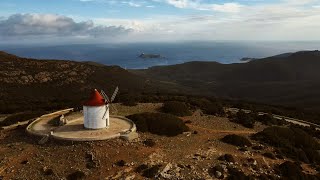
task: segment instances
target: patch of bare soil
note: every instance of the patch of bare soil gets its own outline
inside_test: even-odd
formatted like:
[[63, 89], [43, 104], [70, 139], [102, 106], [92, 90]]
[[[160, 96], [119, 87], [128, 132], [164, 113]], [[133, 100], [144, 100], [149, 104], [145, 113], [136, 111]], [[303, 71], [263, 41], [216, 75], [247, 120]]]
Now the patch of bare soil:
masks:
[[[5, 179], [58, 179], [80, 177], [87, 179], [143, 179], [147, 178], [154, 179], [155, 176], [161, 179], [198, 179], [202, 178], [209, 179], [225, 179], [232, 173], [237, 173], [232, 169], [238, 169], [246, 175], [258, 177], [262, 174], [267, 176], [278, 177], [272, 168], [286, 160], [279, 158], [272, 159], [261, 155], [266, 152], [271, 152], [276, 155], [274, 148], [263, 146], [252, 140], [253, 147], [241, 148], [221, 142], [220, 139], [229, 134], [235, 134], [247, 137], [254, 133], [259, 131], [266, 127], [259, 125], [253, 129], [244, 128], [240, 125], [230, 122], [226, 117], [217, 117], [204, 115], [197, 110], [192, 116], [183, 117], [183, 121], [187, 121], [191, 131], [174, 137], [160, 136], [148, 133], [140, 133], [140, 139], [133, 142], [128, 142], [121, 139], [117, 139], [105, 141], [87, 142], [76, 143], [50, 140], [45, 145], [38, 145], [39, 137], [26, 135], [25, 127], [20, 127], [13, 130], [0, 130], [0, 175]], [[162, 104], [154, 104], [148, 103], [130, 107], [115, 104], [119, 111], [117, 115], [126, 115], [144, 112], [156, 112], [160, 108]], [[311, 174], [315, 174], [315, 171], [307, 165], [303, 164], [303, 168]], [[233, 157], [226, 160], [217, 160], [226, 154], [230, 154]], [[151, 146], [144, 142], [151, 139], [156, 144]]]

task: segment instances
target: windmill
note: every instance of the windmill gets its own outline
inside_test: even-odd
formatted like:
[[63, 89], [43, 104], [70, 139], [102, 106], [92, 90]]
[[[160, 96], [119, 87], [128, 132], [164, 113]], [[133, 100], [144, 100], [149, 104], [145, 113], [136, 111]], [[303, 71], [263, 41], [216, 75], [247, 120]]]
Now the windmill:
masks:
[[110, 99], [102, 89], [100, 93], [102, 95], [105, 101], [105, 111], [103, 116], [102, 119], [106, 119], [107, 123], [107, 127], [108, 127], [110, 122], [109, 121], [109, 109], [110, 107], [113, 111], [117, 112], [117, 108], [113, 106], [112, 105], [113, 102], [119, 90], [118, 86], [117, 86], [112, 95]]

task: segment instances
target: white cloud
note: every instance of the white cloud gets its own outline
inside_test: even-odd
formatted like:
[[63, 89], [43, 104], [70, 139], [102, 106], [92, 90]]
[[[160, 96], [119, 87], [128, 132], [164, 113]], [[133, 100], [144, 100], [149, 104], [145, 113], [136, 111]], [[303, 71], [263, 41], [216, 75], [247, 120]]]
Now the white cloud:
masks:
[[126, 5], [128, 6], [137, 8], [140, 7], [152, 8], [155, 6], [151, 4], [144, 0], [80, 0], [78, 1], [85, 2], [89, 2], [102, 3], [112, 5], [120, 5], [118, 4]]
[[178, 8], [189, 8], [196, 7], [198, 4], [195, 2], [194, 2], [187, 0], [166, 0], [167, 3], [172, 5]]
[[283, 0], [284, 3], [291, 5], [302, 5], [311, 4], [319, 1], [317, 0]]
[[0, 39], [20, 38], [24, 38], [57, 37], [63, 37], [74, 38], [78, 37], [97, 38], [108, 38], [130, 33], [133, 30], [125, 28], [121, 26], [117, 26], [109, 25], [110, 26], [95, 25], [93, 21], [88, 21], [76, 22], [71, 18], [64, 16], [49, 14], [16, 14], [12, 15], [6, 19], [0, 20]]
[[242, 7], [244, 7], [245, 6], [238, 3], [225, 3], [221, 4], [207, 3], [202, 3], [202, 1], [200, 0], [166, 0], [163, 2], [165, 2], [178, 8], [184, 8], [200, 10], [210, 10], [220, 12], [232, 13], [239, 12]]
[[245, 6], [235, 3], [227, 3], [220, 5], [216, 4], [212, 5], [212, 8], [214, 11], [223, 12], [235, 13], [240, 11], [242, 7], [243, 7]]
[[132, 1], [123, 1], [120, 3], [128, 5], [132, 7], [141, 7], [142, 5], [142, 4]]
[[[207, 13], [207, 15], [179, 16], [180, 15], [172, 16], [160, 15], [142, 19], [101, 19], [93, 20], [102, 23], [121, 25], [125, 27], [134, 29], [135, 31], [132, 36], [128, 37], [128, 41], [143, 40], [165, 40], [246, 40], [320, 40], [320, 35], [317, 30], [320, 29], [320, 9], [316, 6], [309, 6], [315, 2], [311, 0], [305, 0], [299, 3], [292, 1], [284, 1], [280, 3], [260, 3], [256, 5], [244, 6], [227, 2], [223, 5], [215, 5], [205, 6], [201, 5], [200, 1], [178, 0], [166, 0], [167, 3], [171, 3], [178, 8], [196, 8], [202, 10], [212, 10], [220, 13]], [[153, 0], [157, 2], [162, 0]]]
[[[0, 19], [0, 38], [11, 37], [28, 37], [32, 38], [41, 36], [64, 37], [91, 38], [92, 42], [102, 39], [110, 39], [113, 41], [165, 41], [188, 40], [320, 40], [320, 34], [317, 29], [320, 29], [320, 7], [318, 1], [308, 0], [283, 0], [279, 3], [266, 3], [261, 1], [257, 4], [249, 5], [243, 5], [236, 3], [212, 4], [206, 4], [199, 0], [151, 0], [160, 3], [169, 3], [178, 8], [188, 8], [202, 10], [200, 15], [179, 15], [153, 14], [155, 15], [139, 18], [112, 18], [108, 17], [102, 18], [94, 18], [90, 20], [84, 17], [78, 18], [74, 16], [70, 17], [54, 15], [41, 15], [37, 14], [13, 15], [8, 18]], [[137, 1], [131, 0], [123, 0], [116, 3], [123, 2], [127, 5], [131, 2], [133, 6], [140, 7], [146, 7], [150, 5], [150, 1], [146, 3], [142, 0]], [[76, 22], [74, 19], [82, 20]]]

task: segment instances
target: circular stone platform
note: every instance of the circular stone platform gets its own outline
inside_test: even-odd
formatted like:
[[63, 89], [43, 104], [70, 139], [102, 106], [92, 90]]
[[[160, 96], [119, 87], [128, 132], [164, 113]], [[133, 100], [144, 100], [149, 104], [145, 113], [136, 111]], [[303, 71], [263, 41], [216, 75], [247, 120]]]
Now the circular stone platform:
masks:
[[54, 130], [52, 137], [59, 139], [69, 140], [80, 141], [101, 140], [109, 139], [111, 138], [120, 137], [121, 133], [124, 133], [128, 131], [132, 128], [132, 123], [120, 117], [110, 117], [110, 126], [107, 128], [100, 129], [96, 130], [85, 129], [84, 127], [83, 120], [84, 122], [83, 117], [81, 118], [76, 119], [78, 120], [74, 120], [66, 125], [60, 127]]
[[86, 129], [84, 127], [84, 120], [83, 116], [80, 112], [72, 115], [71, 117], [67, 116], [68, 122], [65, 126], [55, 126], [49, 123], [53, 119], [58, 117], [71, 111], [70, 109], [67, 110], [59, 111], [54, 113], [42, 116], [33, 122], [27, 127], [27, 131], [32, 134], [36, 135], [45, 136], [49, 136], [53, 138], [62, 140], [81, 141], [90, 141], [111, 139], [113, 138], [122, 137], [122, 136], [128, 139], [129, 135], [136, 132], [136, 127], [134, 123], [130, 120], [124, 117], [120, 116], [110, 116], [110, 127], [96, 130]]

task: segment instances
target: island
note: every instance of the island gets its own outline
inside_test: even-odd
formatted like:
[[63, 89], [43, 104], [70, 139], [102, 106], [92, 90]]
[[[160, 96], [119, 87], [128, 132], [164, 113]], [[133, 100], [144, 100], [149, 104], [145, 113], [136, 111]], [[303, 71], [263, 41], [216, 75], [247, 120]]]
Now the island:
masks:
[[165, 58], [159, 54], [151, 54], [141, 53], [138, 57], [145, 59], [148, 59], [159, 58], [157, 59], [161, 58]]

